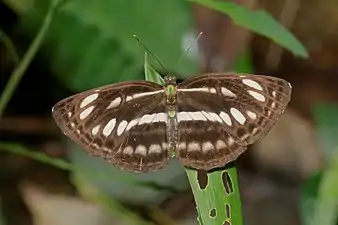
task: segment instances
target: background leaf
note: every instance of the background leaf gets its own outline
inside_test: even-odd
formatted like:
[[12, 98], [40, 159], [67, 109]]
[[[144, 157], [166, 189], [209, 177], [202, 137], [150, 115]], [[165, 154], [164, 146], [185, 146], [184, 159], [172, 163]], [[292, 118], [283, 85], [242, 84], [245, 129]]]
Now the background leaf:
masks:
[[190, 1], [198, 3], [204, 6], [224, 13], [228, 15], [233, 21], [236, 24], [268, 38], [272, 40], [281, 46], [291, 51], [294, 55], [304, 57], [308, 57], [308, 53], [302, 44], [282, 25], [278, 22], [269, 14], [262, 10], [256, 11], [251, 10], [237, 4], [233, 2], [227, 1], [205, 0], [190, 0]]
[[[192, 27], [188, 6], [189, 2], [177, 0], [166, 1], [148, 0], [143, 1], [125, 0], [88, 0], [84, 5], [82, 1], [70, 1], [62, 7], [55, 19], [47, 38], [44, 53], [48, 59], [55, 74], [71, 89], [75, 91], [80, 91], [105, 84], [128, 80], [138, 80], [143, 79], [143, 49], [132, 36], [136, 34], [148, 48], [154, 50], [156, 54], [164, 63], [168, 69], [184, 77], [196, 71], [196, 65], [195, 60], [185, 53], [184, 38], [191, 33]], [[30, 10], [22, 17], [24, 27], [32, 27], [40, 21], [43, 14], [43, 6], [37, 5], [37, 7]], [[185, 61], [178, 66], [177, 61], [182, 54], [186, 54]], [[154, 58], [149, 60], [154, 63]]]

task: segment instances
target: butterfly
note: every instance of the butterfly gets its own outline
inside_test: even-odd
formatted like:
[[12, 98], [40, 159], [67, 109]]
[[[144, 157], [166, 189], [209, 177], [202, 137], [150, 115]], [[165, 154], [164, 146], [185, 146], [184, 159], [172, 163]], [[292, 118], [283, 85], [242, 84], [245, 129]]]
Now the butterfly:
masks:
[[148, 172], [157, 170], [168, 165], [172, 157], [176, 157], [184, 166], [207, 171], [218, 167], [222, 167], [238, 158], [246, 149], [250, 145], [262, 139], [278, 120], [289, 103], [291, 95], [291, 86], [289, 82], [279, 78], [260, 75], [208, 73], [189, 78], [178, 84], [174, 76], [168, 76], [164, 78], [165, 84], [161, 85], [148, 81], [129, 81], [104, 86], [76, 94], [60, 101], [53, 107], [52, 112], [55, 122], [66, 135], [90, 154], [105, 159], [110, 163], [124, 170], [138, 172]]

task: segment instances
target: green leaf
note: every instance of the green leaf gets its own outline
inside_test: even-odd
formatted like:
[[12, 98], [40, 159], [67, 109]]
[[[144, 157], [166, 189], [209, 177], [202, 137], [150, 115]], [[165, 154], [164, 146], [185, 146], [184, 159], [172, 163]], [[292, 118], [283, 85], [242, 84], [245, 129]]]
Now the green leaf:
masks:
[[329, 160], [333, 158], [331, 157], [335, 154], [333, 150], [338, 146], [338, 138], [337, 140], [338, 133], [338, 105], [336, 104], [318, 104], [314, 109], [314, 116], [316, 121], [317, 127], [317, 134], [320, 141], [324, 147], [325, 152], [326, 154], [326, 158]]
[[338, 221], [338, 178], [338, 146], [335, 152], [336, 152], [329, 166], [323, 174], [319, 187], [318, 192], [318, 196], [315, 202], [314, 207], [313, 213], [310, 220], [309, 225], [319, 225], [317, 224], [326, 225], [336, 225]]
[[[7, 151], [16, 154], [22, 155], [55, 167], [63, 170], [75, 172], [79, 173], [84, 174], [89, 177], [100, 178], [107, 180], [112, 179], [111, 173], [99, 173], [95, 170], [89, 167], [89, 168], [84, 166], [80, 167], [61, 159], [51, 157], [45, 154], [25, 148], [25, 147], [15, 143], [4, 142], [0, 142], [0, 151]], [[173, 192], [178, 191], [169, 186], [161, 185], [148, 181], [137, 181], [126, 176], [122, 176], [118, 178], [120, 182], [130, 183], [130, 184], [142, 186], [159, 190], [164, 190]]]
[[321, 171], [311, 176], [307, 181], [302, 184], [301, 191], [301, 205], [302, 221], [302, 225], [310, 225], [314, 213], [316, 202], [318, 195], [318, 191], [323, 175], [324, 171]]
[[[150, 49], [154, 49], [159, 57], [163, 60], [170, 70], [183, 76], [195, 72], [197, 68], [193, 58], [185, 58], [184, 64], [177, 65], [177, 60], [184, 51], [182, 46], [184, 38], [193, 28], [188, 2], [179, 0], [164, 1], [150, 0], [143, 1], [127, 0], [88, 0], [84, 5], [82, 1], [70, 1], [62, 7], [51, 27], [43, 52], [56, 76], [62, 80], [69, 88], [75, 91], [81, 91], [106, 84], [129, 80], [138, 80], [143, 79], [143, 50], [133, 37], [134, 33], [142, 39]], [[40, 22], [43, 11], [38, 3], [35, 7], [22, 13], [21, 20], [24, 26], [28, 28], [34, 28]], [[151, 58], [150, 62], [155, 61]]]
[[165, 83], [163, 79], [157, 72], [149, 63], [148, 60], [147, 54], [145, 51], [145, 59], [144, 66], [145, 74], [145, 78], [147, 81], [151, 81], [159, 84], [162, 85]]
[[198, 219], [201, 225], [213, 225], [226, 224], [227, 220], [228, 224], [243, 225], [241, 202], [236, 168], [230, 163], [229, 166], [224, 170], [218, 170], [207, 173], [203, 171], [198, 171], [190, 169], [185, 169], [193, 192], [197, 207], [198, 214]]
[[236, 61], [235, 65], [235, 69], [237, 73], [240, 73], [249, 74], [253, 72], [253, 67], [251, 57], [246, 51], [244, 54], [240, 55]]
[[188, 0], [190, 1], [198, 3], [206, 7], [222, 12], [226, 14], [233, 20], [235, 24], [246, 28], [268, 38], [272, 40], [281, 46], [291, 51], [294, 55], [304, 57], [308, 57], [307, 51], [303, 45], [282, 25], [266, 12], [261, 10], [257, 11], [251, 10], [232, 2], [228, 1], [204, 0]]
[[310, 179], [303, 188], [302, 199], [303, 225], [315, 225], [319, 224], [324, 225], [335, 225], [338, 221], [338, 191], [337, 187], [338, 183], [338, 142], [337, 138], [338, 134], [338, 106], [333, 104], [320, 104], [315, 107], [314, 111], [317, 127], [318, 136], [324, 147], [326, 154], [327, 167], [319, 174]]

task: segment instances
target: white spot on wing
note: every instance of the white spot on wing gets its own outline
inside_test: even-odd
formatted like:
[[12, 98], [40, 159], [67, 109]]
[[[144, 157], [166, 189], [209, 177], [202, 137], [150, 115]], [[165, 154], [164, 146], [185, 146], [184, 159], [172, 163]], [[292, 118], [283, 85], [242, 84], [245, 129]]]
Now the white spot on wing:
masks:
[[154, 123], [155, 122], [167, 122], [167, 114], [165, 113], [157, 113], [154, 118], [152, 122]]
[[156, 153], [160, 154], [162, 150], [160, 145], [158, 144], [152, 144], [151, 146], [150, 144], [149, 150], [149, 154]]
[[[104, 146], [103, 146], [101, 147], [103, 151], [108, 152], [110, 152], [111, 154], [112, 150]], [[122, 150], [120, 149], [117, 151], [119, 152]]]
[[67, 114], [69, 118], [70, 117], [72, 116], [72, 112], [69, 111]]
[[237, 109], [235, 108], [231, 108], [230, 111], [231, 114], [235, 119], [237, 121], [241, 124], [243, 125], [245, 123], [246, 119], [242, 113]]
[[133, 153], [133, 148], [130, 146], [128, 146], [123, 149], [123, 153], [127, 155], [132, 155]]
[[218, 140], [215, 145], [216, 149], [219, 150], [227, 147], [225, 142], [222, 140]]
[[243, 79], [242, 82], [246, 85], [252, 88], [263, 91], [263, 89], [261, 85], [257, 82], [253, 80], [249, 79]]
[[126, 101], [128, 101], [138, 98], [147, 96], [152, 95], [154, 95], [164, 92], [164, 90], [159, 90], [157, 91], [147, 92], [141, 93], [137, 93], [130, 96], [128, 96], [126, 97]]
[[246, 110], [247, 115], [253, 120], [257, 119], [257, 114], [253, 112], [248, 110], [247, 112]]
[[110, 120], [109, 121], [103, 129], [102, 132], [104, 136], [108, 137], [112, 132], [116, 124], [116, 119], [114, 118]]
[[129, 122], [127, 128], [126, 126], [126, 131], [128, 131], [133, 127], [137, 125], [140, 119], [133, 119], [133, 120]]
[[184, 89], [186, 88], [178, 89], [178, 91], [185, 92], [206, 92], [208, 93], [217, 94], [217, 92], [215, 88], [203, 87], [199, 88], [190, 88]]
[[135, 150], [135, 154], [139, 154], [145, 156], [147, 155], [147, 148], [143, 145], [138, 145]]
[[230, 146], [234, 144], [234, 139], [231, 137], [229, 137], [228, 140], [228, 145]]
[[120, 105], [121, 101], [122, 101], [121, 97], [119, 97], [117, 98], [112, 101], [111, 102], [107, 108], [107, 109], [114, 108]]
[[96, 106], [91, 106], [89, 107], [80, 113], [79, 117], [81, 120], [84, 119], [89, 116], [95, 107]]
[[210, 112], [209, 113], [215, 120], [216, 121], [220, 123], [223, 123], [223, 121], [216, 113]]
[[256, 126], [254, 129], [253, 127], [252, 134], [256, 134], [259, 130]]
[[125, 129], [128, 124], [128, 122], [124, 120], [121, 122], [120, 123], [117, 129], [117, 135], [119, 136], [123, 133]]
[[99, 149], [99, 145], [96, 143], [92, 143], [92, 145], [91, 146], [97, 149]]
[[193, 119], [189, 114], [188, 112], [180, 112], [177, 114], [177, 118], [178, 122], [183, 121], [192, 121]]
[[143, 116], [142, 117], [138, 123], [138, 125], [141, 125], [145, 123], [148, 124], [146, 123], [151, 123], [154, 118], [156, 115], [157, 114], [146, 114]]
[[168, 146], [168, 143], [164, 142], [162, 144], [162, 148], [163, 150], [167, 150]]
[[209, 115], [211, 114], [204, 111], [201, 111], [204, 116], [210, 121], [216, 121], [216, 119], [211, 115]]
[[97, 99], [99, 95], [98, 93], [93, 93], [95, 94], [92, 94], [88, 96], [83, 99], [80, 105], [80, 108], [82, 108], [86, 106], [91, 103]]
[[195, 112], [178, 112], [177, 114], [177, 118], [178, 122], [183, 121], [207, 121], [223, 123], [224, 122], [230, 126], [232, 125], [232, 122], [228, 114], [221, 112], [220, 115], [217, 115], [217, 114], [213, 112], [197, 111]]
[[217, 92], [215, 88], [211, 88], [210, 87], [209, 92], [213, 94], [217, 94]]
[[199, 121], [207, 121], [207, 118], [199, 111], [195, 112], [189, 112], [190, 117], [194, 120]]
[[195, 142], [191, 142], [188, 144], [187, 151], [192, 151], [190, 152], [197, 151], [201, 151], [201, 147], [199, 143]]
[[235, 94], [231, 91], [228, 89], [224, 87], [222, 87], [221, 90], [221, 92], [224, 96], [229, 97], [236, 97], [236, 94]]
[[265, 100], [265, 99], [264, 95], [261, 94], [255, 91], [249, 90], [248, 89], [248, 93], [254, 98], [259, 101], [264, 102]]
[[214, 146], [211, 142], [206, 142], [204, 143], [203, 143], [202, 147], [202, 151], [205, 152], [207, 152], [215, 149]]
[[272, 96], [275, 97], [276, 97], [276, 91], [272, 91]]
[[186, 142], [180, 142], [178, 146], [178, 150], [179, 149], [183, 150], [186, 149]]
[[219, 115], [224, 122], [228, 125], [231, 126], [232, 124], [231, 118], [230, 117], [227, 113], [223, 112], [222, 111]]
[[94, 127], [91, 132], [93, 134], [91, 135], [96, 135], [99, 131], [100, 125], [98, 125]]

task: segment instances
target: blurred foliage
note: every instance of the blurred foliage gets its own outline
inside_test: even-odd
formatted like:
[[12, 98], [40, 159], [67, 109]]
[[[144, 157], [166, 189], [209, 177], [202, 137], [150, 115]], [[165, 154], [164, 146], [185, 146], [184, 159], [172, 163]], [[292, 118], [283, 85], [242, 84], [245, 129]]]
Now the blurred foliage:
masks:
[[[193, 31], [188, 2], [179, 0], [164, 1], [150, 0], [141, 1], [127, 0], [88, 0], [84, 5], [82, 1], [70, 1], [62, 7], [54, 19], [43, 51], [55, 75], [62, 79], [69, 88], [75, 91], [80, 91], [105, 84], [127, 80], [144, 79], [142, 67], [143, 63], [143, 49], [133, 37], [134, 33], [142, 40], [149, 49], [156, 49], [156, 54], [170, 70], [182, 76], [186, 76], [194, 72], [196, 64], [192, 58], [186, 57], [181, 65], [176, 64], [180, 55], [185, 54], [183, 45], [184, 41]], [[45, 12], [44, 4], [36, 4], [34, 8], [24, 11], [21, 18], [23, 27], [27, 28], [32, 34]], [[155, 64], [154, 59], [150, 60]], [[175, 11], [175, 16], [171, 13]]]
[[302, 190], [302, 197], [301, 201], [303, 225], [315, 225], [319, 224], [324, 225], [338, 225], [338, 147], [338, 105], [332, 105], [322, 104], [316, 106], [314, 109], [314, 113], [316, 120], [318, 137], [326, 153], [326, 159], [325, 157], [326, 164], [324, 169], [311, 177], [308, 181], [304, 183]]
[[226, 14], [232, 19], [234, 23], [238, 25], [246, 28], [256, 33], [264, 36], [272, 40], [281, 46], [287, 49], [297, 56], [304, 57], [308, 57], [308, 53], [304, 46], [282, 25], [277, 21], [269, 14], [265, 10], [261, 10], [257, 11], [248, 9], [230, 1], [204, 0], [189, 0], [198, 3], [206, 7], [217, 10]]
[[3, 213], [2, 206], [2, 202], [0, 198], [0, 225], [6, 225], [7, 224], [5, 218], [4, 214]]
[[335, 150], [338, 146], [338, 104], [319, 104], [314, 108], [313, 112], [316, 122], [317, 133], [319, 141], [322, 145], [325, 151], [325, 157], [329, 162], [336, 153]]

